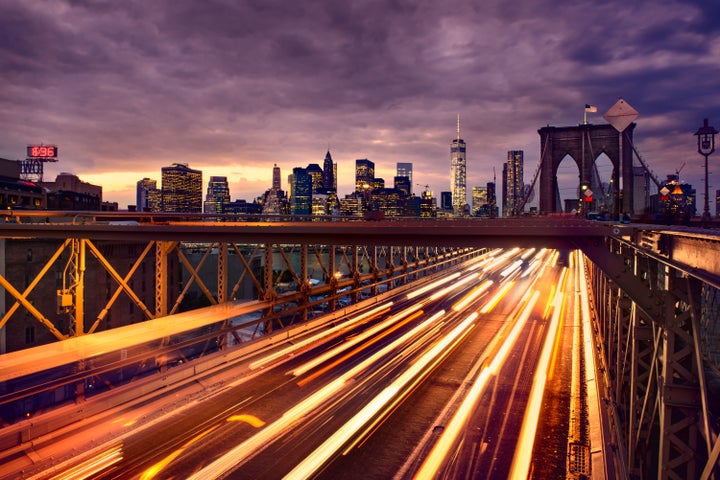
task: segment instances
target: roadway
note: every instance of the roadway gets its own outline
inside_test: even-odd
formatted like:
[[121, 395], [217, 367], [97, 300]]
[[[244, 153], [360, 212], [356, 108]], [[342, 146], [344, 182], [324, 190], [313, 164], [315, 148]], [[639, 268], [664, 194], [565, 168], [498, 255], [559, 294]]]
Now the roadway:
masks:
[[299, 339], [237, 365], [240, 376], [213, 380], [222, 387], [209, 390], [192, 386], [192, 394], [173, 392], [177, 399], [171, 406], [148, 401], [97, 424], [90, 420], [46, 450], [16, 459], [2, 478], [19, 474], [32, 478], [79, 478], [167, 478], [403, 478], [441, 476], [456, 478], [506, 478], [512, 474], [549, 478], [565, 472], [570, 404], [574, 331], [574, 272], [564, 267], [570, 262], [551, 250], [513, 249], [478, 258], [427, 286], [403, 293], [350, 318], [337, 320], [322, 332]]

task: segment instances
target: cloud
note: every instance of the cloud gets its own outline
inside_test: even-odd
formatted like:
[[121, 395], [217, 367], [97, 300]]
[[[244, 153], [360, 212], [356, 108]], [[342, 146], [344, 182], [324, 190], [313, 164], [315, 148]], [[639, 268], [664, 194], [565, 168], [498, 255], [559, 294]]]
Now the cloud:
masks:
[[[32, 0], [0, 4], [0, 129], [0, 157], [19, 158], [26, 144], [43, 141], [60, 145], [60, 163], [51, 167], [103, 180], [107, 191], [124, 198], [119, 204], [132, 203], [135, 195], [127, 185], [109, 188], [118, 169], [158, 178], [162, 166], [181, 161], [206, 171], [239, 172], [231, 181], [233, 197], [252, 199], [269, 186], [273, 163], [281, 166], [285, 176], [293, 167], [321, 162], [328, 145], [344, 179], [352, 177], [355, 158], [371, 158], [388, 181], [396, 162], [413, 162], [417, 183], [430, 184], [436, 194], [449, 188], [449, 144], [455, 134], [456, 115], [461, 114], [462, 135], [468, 144], [468, 185], [482, 185], [491, 179], [493, 167], [499, 174], [508, 150], [525, 149], [526, 177], [534, 170], [540, 156], [538, 129], [546, 125], [566, 126], [581, 123], [584, 103], [598, 104], [599, 112], [588, 120], [604, 124], [601, 115], [621, 96], [641, 113], [636, 131], [637, 145], [657, 172], [673, 171], [679, 158], [694, 159], [693, 134], [705, 116], [720, 125], [720, 101], [717, 96], [720, 52], [713, 48], [720, 36], [720, 14], [702, 1], [576, 2], [532, 1], [506, 2], [369, 0], [344, 2], [222, 1], [93, 2]], [[257, 181], [257, 169], [267, 169], [267, 187]], [[690, 181], [700, 182], [700, 171], [686, 167]], [[351, 191], [352, 180], [341, 186], [341, 194]]]

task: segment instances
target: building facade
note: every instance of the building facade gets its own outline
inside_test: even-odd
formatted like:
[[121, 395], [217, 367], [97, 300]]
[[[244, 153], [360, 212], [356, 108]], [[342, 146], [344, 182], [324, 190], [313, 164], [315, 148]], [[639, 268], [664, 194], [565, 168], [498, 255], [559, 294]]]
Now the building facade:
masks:
[[357, 159], [355, 167], [355, 191], [358, 193], [362, 193], [373, 188], [375, 181], [375, 163], [366, 159]]
[[413, 164], [405, 162], [398, 162], [396, 166], [396, 177], [407, 177], [410, 190], [409, 189], [408, 196], [412, 196], [413, 178]]
[[230, 196], [228, 180], [226, 176], [211, 176], [209, 180], [206, 195], [204, 206], [204, 213], [213, 214], [221, 214], [225, 213], [225, 206], [230, 203]]
[[191, 169], [187, 164], [175, 163], [170, 166], [161, 168], [162, 186], [162, 212], [198, 213], [202, 213], [202, 172], [199, 170]]
[[460, 136], [460, 121], [458, 115], [457, 130], [456, 138], [451, 142], [451, 169], [450, 174], [452, 202], [453, 211], [455, 215], [461, 215], [467, 203], [466, 173], [466, 144]]
[[290, 208], [290, 214], [295, 215], [311, 215], [312, 189], [312, 178], [304, 168], [296, 167], [288, 178], [288, 182], [290, 186], [290, 196], [289, 200]]
[[507, 217], [522, 215], [524, 208], [522, 204], [524, 200], [523, 161], [523, 151], [519, 150], [517, 151], [508, 151], [507, 156], [507, 161], [503, 166], [503, 216]]

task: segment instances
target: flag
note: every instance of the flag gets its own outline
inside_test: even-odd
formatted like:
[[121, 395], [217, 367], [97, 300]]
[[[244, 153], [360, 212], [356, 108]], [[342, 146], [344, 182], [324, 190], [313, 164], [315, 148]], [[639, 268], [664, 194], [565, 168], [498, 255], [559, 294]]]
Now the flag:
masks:
[[585, 111], [588, 112], [593, 113], [597, 112], [597, 106], [593, 106], [588, 104], [585, 104]]

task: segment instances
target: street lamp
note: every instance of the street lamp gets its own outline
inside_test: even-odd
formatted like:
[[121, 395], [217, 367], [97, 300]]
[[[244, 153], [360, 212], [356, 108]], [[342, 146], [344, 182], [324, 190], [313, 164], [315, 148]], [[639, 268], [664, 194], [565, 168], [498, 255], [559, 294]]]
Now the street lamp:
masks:
[[708, 119], [705, 117], [703, 126], [699, 128], [695, 135], [697, 136], [698, 144], [698, 153], [705, 157], [705, 194], [704, 209], [702, 219], [704, 221], [710, 220], [711, 217], [709, 209], [708, 167], [708, 156], [713, 153], [715, 149], [715, 135], [719, 132], [713, 127], [708, 125]]

